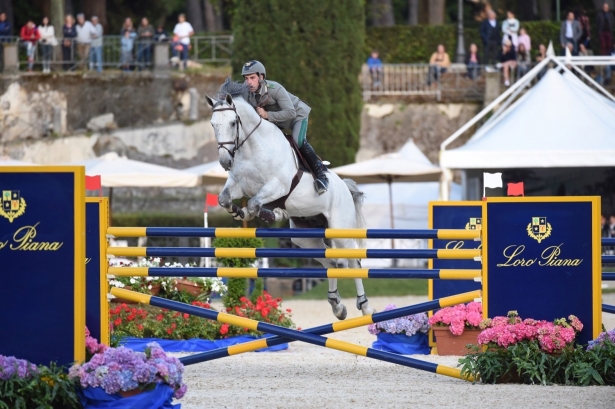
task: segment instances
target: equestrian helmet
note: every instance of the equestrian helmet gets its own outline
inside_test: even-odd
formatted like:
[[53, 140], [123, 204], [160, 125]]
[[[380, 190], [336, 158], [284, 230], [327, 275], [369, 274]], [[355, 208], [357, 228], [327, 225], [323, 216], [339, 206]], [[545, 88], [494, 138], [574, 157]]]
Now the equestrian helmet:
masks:
[[249, 61], [243, 65], [242, 70], [242, 76], [255, 73], [259, 75], [262, 74], [266, 79], [266, 71], [264, 65], [260, 62], [256, 60], [251, 60]]

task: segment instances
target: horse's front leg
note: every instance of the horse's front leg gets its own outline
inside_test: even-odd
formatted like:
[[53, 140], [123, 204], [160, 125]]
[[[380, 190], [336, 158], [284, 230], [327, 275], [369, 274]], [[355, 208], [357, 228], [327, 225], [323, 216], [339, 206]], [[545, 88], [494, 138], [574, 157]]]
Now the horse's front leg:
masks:
[[276, 180], [272, 180], [266, 184], [259, 190], [257, 194], [248, 201], [247, 210], [251, 217], [257, 216], [268, 223], [290, 218], [288, 214], [284, 209], [277, 208], [272, 211], [263, 207], [263, 205], [274, 201], [283, 196], [287, 190], [283, 185]]
[[218, 197], [219, 205], [228, 211], [235, 220], [244, 220], [248, 221], [252, 219], [244, 207], [243, 209], [233, 203], [233, 200], [243, 197], [243, 192], [239, 184], [233, 179], [229, 177], [222, 191]]

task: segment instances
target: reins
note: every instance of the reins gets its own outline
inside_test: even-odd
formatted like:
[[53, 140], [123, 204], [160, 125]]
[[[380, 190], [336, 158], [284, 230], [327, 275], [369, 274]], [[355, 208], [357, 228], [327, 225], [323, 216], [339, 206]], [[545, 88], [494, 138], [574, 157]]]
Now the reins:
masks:
[[[218, 149], [222, 148], [226, 150], [230, 155], [233, 159], [240, 147], [249, 139], [251, 135], [255, 132], [262, 122], [262, 118], [259, 119], [259, 123], [247, 135], [240, 143], [240, 132], [239, 134], [240, 124], [243, 130], [243, 125], [240, 117], [234, 105], [228, 107], [215, 109], [216, 105], [220, 105], [224, 102], [220, 101], [212, 107], [212, 112], [216, 112], [230, 110], [235, 112], [237, 118], [236, 125], [236, 136], [234, 141], [224, 142], [218, 142]], [[224, 145], [234, 145], [231, 151]]]

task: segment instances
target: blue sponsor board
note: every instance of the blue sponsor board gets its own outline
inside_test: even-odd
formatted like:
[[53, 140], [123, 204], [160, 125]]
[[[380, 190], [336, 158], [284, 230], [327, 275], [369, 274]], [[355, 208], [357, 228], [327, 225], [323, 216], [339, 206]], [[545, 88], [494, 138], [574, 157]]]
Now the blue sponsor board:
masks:
[[[429, 202], [429, 228], [436, 229], [459, 229], [482, 230], [482, 202], [464, 201], [466, 202]], [[470, 280], [429, 280], [429, 299], [431, 300], [481, 289], [481, 283]], [[430, 260], [430, 268], [441, 269], [481, 269], [481, 262], [472, 260], [438, 259]], [[433, 239], [430, 247], [434, 249], [476, 249], [481, 247], [481, 241], [467, 240], [445, 240]], [[430, 345], [434, 345], [432, 336]]]
[[108, 224], [108, 198], [86, 198], [86, 325], [90, 331], [90, 335], [105, 344], [109, 345], [109, 308], [107, 299], [108, 287], [106, 276], [106, 228]]
[[63, 366], [85, 358], [84, 328], [85, 324], [85, 250], [84, 167], [36, 167], [0, 167], [0, 321], [0, 354], [17, 357], [38, 364], [49, 364], [52, 360]]
[[483, 309], [485, 317], [504, 316], [510, 311], [516, 310], [522, 318], [551, 320], [576, 315], [585, 326], [577, 339], [580, 343], [585, 343], [597, 336], [601, 329], [601, 271], [599, 221], [599, 197], [565, 197], [561, 198], [539, 197], [534, 198], [489, 198], [484, 204], [484, 246], [483, 261], [486, 265], [487, 273], [483, 278]]

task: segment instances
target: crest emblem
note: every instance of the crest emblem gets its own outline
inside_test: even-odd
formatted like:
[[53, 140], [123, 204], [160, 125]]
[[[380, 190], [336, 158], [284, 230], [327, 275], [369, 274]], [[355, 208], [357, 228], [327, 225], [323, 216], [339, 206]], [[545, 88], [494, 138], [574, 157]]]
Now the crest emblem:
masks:
[[24, 199], [20, 195], [20, 191], [10, 190], [3, 190], [2, 195], [0, 201], [0, 216], [8, 219], [11, 224], [14, 219], [24, 214], [25, 213], [26, 203]]
[[465, 229], [468, 230], [482, 230], [482, 218], [470, 218], [469, 222], [466, 224]]
[[528, 224], [527, 229], [528, 235], [532, 238], [538, 241], [538, 243], [547, 238], [551, 235], [552, 230], [552, 226], [547, 222], [546, 217], [532, 217], [532, 221]]

